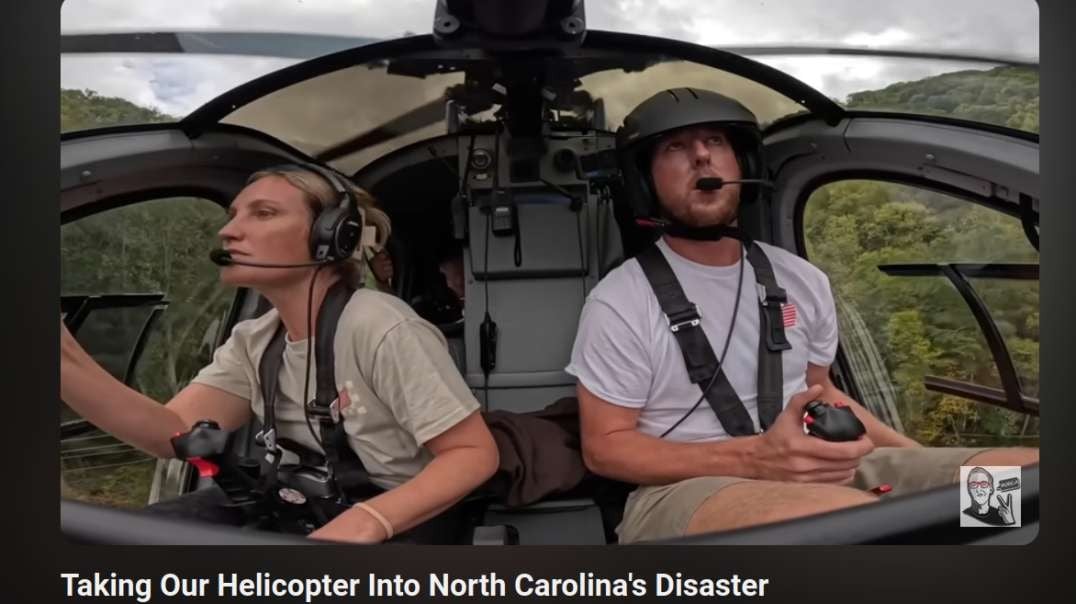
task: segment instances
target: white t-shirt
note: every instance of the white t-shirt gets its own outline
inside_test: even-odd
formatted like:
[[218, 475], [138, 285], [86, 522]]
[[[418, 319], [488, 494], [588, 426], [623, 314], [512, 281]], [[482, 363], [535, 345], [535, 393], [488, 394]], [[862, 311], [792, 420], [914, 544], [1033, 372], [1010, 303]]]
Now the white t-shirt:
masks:
[[[690, 381], [681, 349], [637, 260], [632, 258], [611, 272], [593, 289], [584, 306], [567, 372], [575, 376], [592, 393], [613, 404], [642, 410], [637, 427], [643, 433], [658, 436], [680, 419], [702, 395], [702, 388]], [[807, 363], [828, 367], [833, 362], [838, 342], [838, 325], [829, 280], [823, 272], [800, 257], [774, 246], [759, 243], [772, 265], [778, 285], [786, 290], [789, 303], [795, 306], [795, 324], [786, 323], [785, 334], [793, 348], [782, 353], [784, 402], [806, 388]], [[728, 333], [740, 268], [739, 263], [724, 267], [705, 266], [677, 255], [662, 238], [656, 245], [666, 257], [686, 295], [699, 308], [701, 324], [715, 355], [720, 358]], [[724, 373], [758, 428], [757, 397], [757, 365], [759, 345], [759, 295], [753, 268], [744, 258], [743, 282], [738, 313], [724, 364]], [[693, 413], [665, 438], [681, 441], [723, 440], [729, 437], [705, 399]]]
[[[481, 408], [456, 368], [441, 332], [394, 296], [364, 288], [356, 291], [343, 309], [334, 340], [334, 366], [336, 383], [341, 392], [341, 414], [350, 445], [360, 458], [374, 483], [388, 490], [412, 478], [434, 458], [423, 445]], [[252, 410], [260, 421], [264, 421], [258, 370], [262, 355], [279, 324], [279, 313], [273, 308], [260, 317], [237, 323], [229, 339], [215, 352], [213, 362], [201, 370], [192, 382], [213, 386], [251, 401]], [[275, 414], [278, 437], [286, 437], [315, 450], [322, 451], [309, 431], [300, 401], [304, 398], [307, 341], [287, 341], [279, 379]], [[311, 399], [316, 389], [316, 348], [311, 341], [310, 383], [308, 392]], [[295, 458], [287, 454], [283, 460], [284, 464]]]

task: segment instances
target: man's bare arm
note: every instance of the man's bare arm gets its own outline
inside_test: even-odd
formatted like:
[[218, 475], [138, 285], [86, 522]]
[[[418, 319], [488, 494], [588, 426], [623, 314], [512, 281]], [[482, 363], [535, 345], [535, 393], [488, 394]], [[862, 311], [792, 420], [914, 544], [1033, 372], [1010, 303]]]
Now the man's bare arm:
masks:
[[666, 484], [703, 475], [742, 475], [750, 473], [750, 453], [755, 437], [736, 438], [720, 443], [685, 443], [666, 440], [638, 432], [637, 421], [641, 411], [612, 404], [592, 393], [580, 383], [577, 387], [580, 417], [583, 457], [588, 468], [597, 474], [635, 484]]
[[795, 395], [772, 427], [762, 435], [735, 437], [721, 441], [694, 443], [669, 441], [644, 434], [637, 430], [638, 410], [621, 407], [599, 398], [581, 384], [576, 387], [580, 410], [583, 456], [587, 467], [597, 474], [636, 484], [664, 484], [701, 476], [728, 476], [801, 482], [847, 483], [852, 479], [860, 458], [875, 447], [868, 437], [853, 442], [833, 443], [805, 435], [802, 426], [803, 406], [820, 395], [821, 387]]
[[820, 399], [829, 403], [840, 401], [845, 403], [849, 406], [864, 425], [869, 436], [876, 446], [885, 447], [920, 447], [919, 443], [901, 434], [884, 423], [872, 414], [861, 404], [837, 387], [831, 380], [828, 366], [821, 366], [809, 363], [806, 378], [809, 386], [820, 385], [823, 389]]

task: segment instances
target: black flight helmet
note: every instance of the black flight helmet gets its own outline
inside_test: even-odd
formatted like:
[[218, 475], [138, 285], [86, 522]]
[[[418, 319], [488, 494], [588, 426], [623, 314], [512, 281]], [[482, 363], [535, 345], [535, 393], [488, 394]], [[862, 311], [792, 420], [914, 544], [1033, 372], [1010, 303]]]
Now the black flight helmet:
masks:
[[[726, 133], [735, 153], [744, 179], [760, 179], [765, 177], [760, 127], [754, 114], [738, 101], [713, 91], [693, 88], [675, 88], [660, 92], [641, 103], [625, 117], [623, 125], [616, 133], [616, 149], [627, 195], [637, 218], [660, 218], [664, 213], [658, 201], [652, 179], [650, 164], [655, 143], [664, 134], [681, 128], [706, 124], [713, 124], [721, 127]], [[749, 203], [760, 198], [762, 189], [756, 184], [742, 184], [739, 203]]]

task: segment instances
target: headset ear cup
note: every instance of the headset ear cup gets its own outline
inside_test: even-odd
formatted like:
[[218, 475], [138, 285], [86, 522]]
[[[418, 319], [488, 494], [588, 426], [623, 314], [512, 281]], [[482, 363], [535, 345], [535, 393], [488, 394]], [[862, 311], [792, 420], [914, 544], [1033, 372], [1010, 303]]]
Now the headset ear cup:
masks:
[[336, 260], [341, 259], [337, 233], [341, 230], [341, 224], [345, 222], [347, 215], [345, 208], [331, 208], [321, 212], [312, 225], [310, 237], [311, 258], [316, 261], [323, 261]]
[[362, 229], [362, 221], [350, 212], [343, 211], [339, 220], [335, 226], [334, 235], [334, 258], [341, 260], [346, 259], [352, 256], [361, 241]]

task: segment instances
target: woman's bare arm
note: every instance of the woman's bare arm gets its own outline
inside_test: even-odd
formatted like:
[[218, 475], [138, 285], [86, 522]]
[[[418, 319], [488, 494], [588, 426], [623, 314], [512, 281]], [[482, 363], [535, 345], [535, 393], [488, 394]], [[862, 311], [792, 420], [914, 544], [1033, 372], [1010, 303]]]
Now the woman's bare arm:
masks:
[[233, 430], [248, 421], [251, 413], [248, 400], [216, 388], [200, 384], [191, 384], [183, 389], [164, 405], [123, 384], [104, 369], [80, 346], [61, 322], [61, 399], [82, 417], [99, 428], [155, 456], [166, 458], [175, 456], [170, 440], [176, 433], [188, 431], [193, 423], [202, 419], [215, 420], [224, 430]]
[[[491, 434], [478, 411], [424, 444], [434, 455], [434, 459], [418, 474], [403, 484], [365, 502], [390, 523], [397, 535], [445, 511], [488, 480], [495, 472], [499, 462], [498, 450]], [[379, 542], [387, 537], [384, 528], [370, 513], [359, 506], [343, 513], [309, 536], [315, 538], [340, 541]]]

